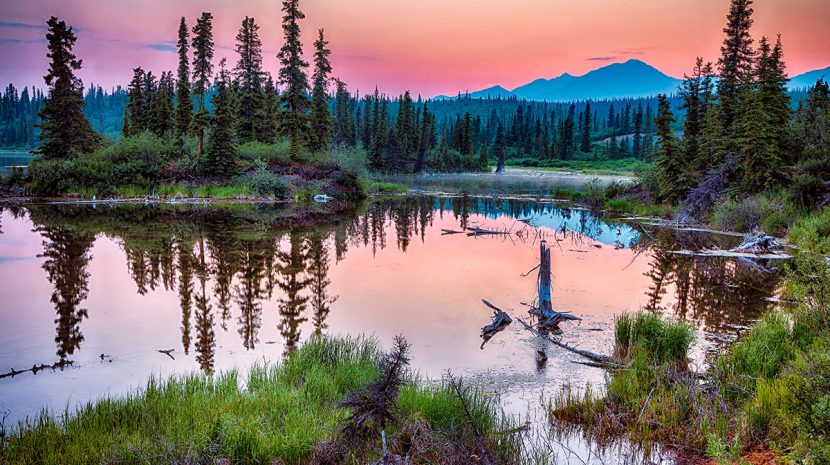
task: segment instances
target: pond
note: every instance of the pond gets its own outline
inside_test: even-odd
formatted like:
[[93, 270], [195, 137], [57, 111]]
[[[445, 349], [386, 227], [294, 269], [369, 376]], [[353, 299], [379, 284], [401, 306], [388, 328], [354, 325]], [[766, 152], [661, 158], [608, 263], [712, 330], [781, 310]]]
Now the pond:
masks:
[[29, 151], [14, 151], [0, 150], [0, 175], [5, 175], [11, 172], [12, 168], [17, 167], [26, 168], [34, 157]]
[[[597, 352], [611, 352], [614, 315], [643, 308], [694, 323], [698, 333], [693, 362], [704, 365], [707, 353], [731, 338], [766, 309], [777, 280], [742, 262], [716, 258], [696, 259], [669, 254], [668, 250], [717, 244], [727, 247], [734, 238], [675, 232], [614, 221], [577, 208], [531, 200], [457, 196], [412, 195], [371, 202], [340, 215], [308, 215], [312, 222], [285, 221], [287, 206], [230, 204], [209, 206], [133, 205], [35, 205], [3, 208], [0, 214], [0, 364], [2, 371], [71, 360], [72, 366], [0, 379], [0, 409], [11, 423], [36, 414], [45, 406], [57, 412], [106, 395], [122, 395], [144, 385], [149, 376], [201, 371], [211, 373], [281, 359], [314, 333], [372, 336], [387, 348], [396, 334], [403, 334], [412, 345], [412, 365], [426, 379], [440, 380], [447, 369], [498, 396], [507, 413], [522, 419], [540, 417], [539, 403], [566, 385], [603, 384], [603, 371], [572, 363], [573, 356], [549, 346], [547, 366], [538, 367], [534, 353], [545, 344], [514, 323], [483, 346], [479, 329], [489, 322], [491, 311], [480, 302], [483, 297], [516, 316], [524, 315], [535, 291], [535, 275], [522, 276], [537, 264], [540, 238], [552, 246], [553, 306], [584, 318], [579, 324], [565, 324], [563, 341]], [[511, 230], [511, 235], [481, 236], [444, 233], [473, 226]]]

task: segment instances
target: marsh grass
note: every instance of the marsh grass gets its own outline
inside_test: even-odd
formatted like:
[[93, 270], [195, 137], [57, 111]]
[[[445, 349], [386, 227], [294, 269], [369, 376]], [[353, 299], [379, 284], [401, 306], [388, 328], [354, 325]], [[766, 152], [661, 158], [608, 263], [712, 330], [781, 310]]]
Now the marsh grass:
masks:
[[[144, 388], [122, 398], [103, 398], [56, 418], [47, 410], [8, 432], [3, 447], [9, 464], [117, 463], [214, 463], [221, 459], [237, 464], [308, 463], [314, 459], [317, 446], [335, 440], [346, 412], [334, 408], [346, 395], [372, 380], [377, 374], [378, 347], [373, 341], [360, 338], [340, 338], [314, 337], [281, 364], [254, 366], [244, 379], [237, 370], [210, 377], [200, 374], [165, 379], [151, 378]], [[458, 400], [445, 386], [425, 387], [412, 378], [399, 392], [401, 429], [389, 432], [394, 447], [405, 448], [399, 436], [412, 435], [417, 429], [421, 443], [440, 440], [468, 454], [474, 447]], [[490, 442], [504, 456], [509, 453], [495, 433], [505, 422], [493, 404], [479, 394], [471, 394], [470, 403], [475, 406], [475, 420]], [[350, 462], [365, 461], [367, 456], [377, 458], [377, 450], [369, 445], [354, 444]]]

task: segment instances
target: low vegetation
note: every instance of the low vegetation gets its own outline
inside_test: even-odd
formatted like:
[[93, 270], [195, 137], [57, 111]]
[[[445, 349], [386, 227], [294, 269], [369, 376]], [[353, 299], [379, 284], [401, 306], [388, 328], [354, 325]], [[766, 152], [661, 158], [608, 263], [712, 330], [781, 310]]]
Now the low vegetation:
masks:
[[705, 373], [693, 373], [686, 364], [687, 352], [694, 332], [688, 326], [664, 320], [654, 314], [621, 315], [615, 325], [615, 356], [625, 362], [625, 368], [610, 372], [603, 396], [590, 387], [579, 392], [569, 388], [551, 401], [551, 415], [559, 421], [584, 425], [601, 441], [624, 434], [639, 442], [660, 442], [687, 452], [708, 455], [719, 460], [737, 460], [742, 453], [755, 446], [770, 447], [779, 455], [799, 463], [828, 463], [830, 459], [830, 336], [830, 270], [823, 257], [828, 253], [827, 232], [830, 227], [830, 208], [801, 222], [792, 227], [792, 238], [799, 251], [796, 259], [786, 272], [785, 295], [798, 305], [774, 310], [764, 316], [727, 351], [714, 359]]
[[[372, 340], [314, 337], [281, 364], [252, 367], [244, 379], [236, 370], [215, 376], [199, 375], [150, 380], [145, 388], [126, 397], [101, 399], [56, 419], [47, 412], [7, 433], [0, 446], [3, 463], [28, 464], [104, 463], [197, 463], [284, 464], [367, 463], [382, 455], [379, 438], [371, 437], [345, 442], [341, 436], [350, 413], [348, 408], [334, 408], [350, 395], [377, 378], [382, 354]], [[410, 374], [406, 374], [395, 396], [394, 418], [386, 425], [390, 454], [410, 455], [414, 463], [459, 463], [481, 453], [473, 428], [480, 433], [488, 450], [506, 464], [516, 459], [517, 447], [511, 434], [499, 433], [508, 427], [492, 402], [476, 391], [463, 391], [468, 410], [448, 384], [426, 388]]]

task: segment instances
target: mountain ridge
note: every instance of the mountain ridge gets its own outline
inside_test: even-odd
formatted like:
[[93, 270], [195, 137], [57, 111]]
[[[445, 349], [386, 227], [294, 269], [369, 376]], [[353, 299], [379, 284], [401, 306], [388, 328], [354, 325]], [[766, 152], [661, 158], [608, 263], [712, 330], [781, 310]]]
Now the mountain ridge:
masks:
[[[624, 62], [612, 63], [578, 76], [567, 73], [549, 79], [539, 78], [510, 90], [500, 85], [495, 85], [488, 88], [468, 93], [471, 98], [503, 98], [516, 97], [520, 99], [540, 101], [565, 101], [647, 97], [661, 93], [670, 94], [676, 93], [682, 80], [668, 75], [645, 62], [635, 59], [631, 59]], [[800, 74], [791, 78], [789, 88], [794, 90], [811, 86], [822, 76], [830, 80], [830, 67], [823, 69], [815, 70]], [[437, 100], [456, 98], [443, 95], [432, 97]]]

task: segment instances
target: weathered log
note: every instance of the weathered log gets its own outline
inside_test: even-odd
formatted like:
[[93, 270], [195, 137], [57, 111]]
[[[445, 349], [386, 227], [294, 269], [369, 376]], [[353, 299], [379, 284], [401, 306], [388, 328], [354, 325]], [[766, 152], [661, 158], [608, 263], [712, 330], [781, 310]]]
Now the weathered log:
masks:
[[21, 370], [16, 370], [13, 368], [8, 372], [0, 374], [0, 379], [10, 377], [14, 377], [20, 374], [28, 372], [32, 372], [34, 374], [42, 370], [49, 369], [54, 370], [58, 369], [62, 369], [67, 366], [70, 366], [74, 364], [74, 362], [70, 360], [62, 359], [50, 365], [46, 364], [34, 365], [30, 368]]
[[464, 232], [462, 231], [447, 229], [441, 229], [442, 233], [442, 235], [461, 234]]
[[512, 319], [508, 314], [486, 300], [482, 298], [482, 302], [487, 306], [493, 309], [494, 313], [492, 319], [492, 323], [483, 327], [481, 335], [483, 341], [480, 347], [482, 349], [487, 342], [496, 334], [504, 329], [512, 323]]
[[508, 231], [502, 231], [486, 229], [477, 227], [467, 227], [468, 235], [472, 236], [477, 235], [507, 235], [511, 233]]
[[517, 320], [528, 330], [537, 336], [542, 338], [555, 345], [566, 350], [579, 355], [599, 365], [604, 368], [611, 368], [616, 369], [624, 367], [623, 363], [613, 357], [601, 354], [597, 354], [586, 350], [580, 349], [570, 346], [555, 339], [546, 334], [544, 334], [531, 326], [520, 318]]
[[767, 235], [761, 232], [757, 232], [749, 234], [745, 237], [743, 243], [737, 247], [729, 250], [732, 252], [742, 252], [756, 254], [768, 254], [782, 251], [784, 247], [776, 238]]
[[543, 318], [548, 319], [553, 314], [551, 298], [551, 257], [550, 250], [545, 240], [540, 241], [540, 264], [538, 278], [538, 312]]
[[541, 326], [547, 329], [558, 329], [559, 323], [566, 321], [582, 320], [580, 318], [565, 312], [558, 312], [553, 310], [551, 298], [551, 256], [550, 249], [544, 239], [540, 243], [540, 263], [538, 267], [539, 271], [537, 281], [537, 307], [530, 309], [529, 314], [537, 317]]
[[788, 260], [793, 258], [793, 256], [785, 253], [763, 253], [761, 254], [745, 252], [739, 252], [728, 250], [719, 250], [716, 249], [712, 250], [692, 251], [686, 250], [670, 251], [671, 254], [699, 257], [712, 257], [735, 258], [761, 259], [778, 260]]

